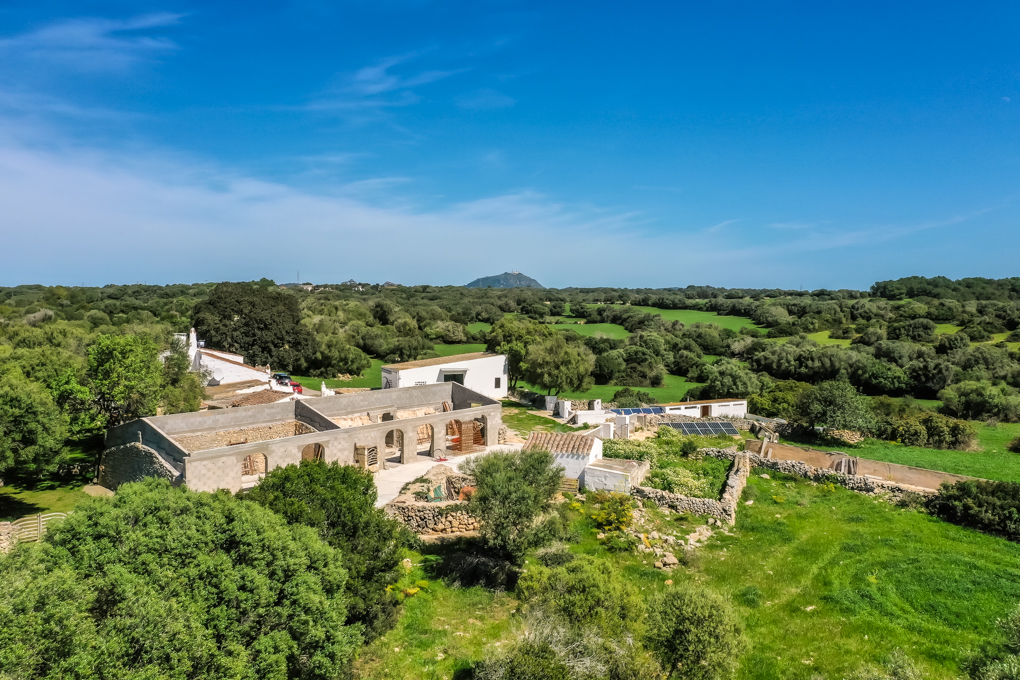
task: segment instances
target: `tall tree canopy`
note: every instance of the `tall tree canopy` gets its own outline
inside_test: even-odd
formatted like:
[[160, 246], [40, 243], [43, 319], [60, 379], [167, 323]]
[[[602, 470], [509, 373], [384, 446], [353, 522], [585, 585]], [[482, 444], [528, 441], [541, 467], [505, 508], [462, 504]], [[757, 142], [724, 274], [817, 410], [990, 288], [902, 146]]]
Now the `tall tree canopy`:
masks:
[[286, 370], [302, 369], [318, 349], [312, 331], [300, 323], [301, 315], [298, 300], [295, 296], [279, 290], [245, 283], [221, 283], [214, 288], [207, 299], [196, 304], [193, 313], [193, 324], [199, 336], [209, 347], [243, 355], [247, 363], [254, 365], [268, 365]]
[[16, 369], [0, 377], [0, 473], [13, 469], [20, 477], [31, 477], [54, 466], [64, 450], [64, 440], [67, 434], [67, 421], [47, 390], [41, 385], [29, 381]]
[[397, 601], [386, 592], [386, 587], [396, 581], [398, 576], [398, 549], [411, 540], [411, 535], [375, 505], [377, 493], [372, 474], [359, 468], [318, 461], [302, 461], [300, 466], [289, 466], [273, 469], [246, 498], [276, 512], [292, 523], [312, 527], [328, 543], [340, 551], [349, 574], [347, 585], [348, 603], [348, 621], [360, 623], [366, 627], [366, 637], [373, 638], [388, 629], [395, 620]]
[[346, 672], [361, 640], [356, 627], [345, 625], [345, 573], [340, 555], [307, 527], [290, 525], [269, 510], [225, 494], [195, 493], [160, 480], [124, 485], [112, 499], [91, 499], [49, 532], [41, 544], [21, 544], [8, 556], [0, 557], [0, 650], [0, 676], [13, 678], [290, 679], [336, 678]]
[[525, 377], [531, 384], [546, 390], [551, 394], [559, 394], [564, 391], [586, 391], [593, 383], [592, 371], [595, 365], [595, 358], [591, 351], [582, 344], [568, 344], [563, 335], [557, 334], [543, 341], [531, 345], [527, 352], [525, 363]]

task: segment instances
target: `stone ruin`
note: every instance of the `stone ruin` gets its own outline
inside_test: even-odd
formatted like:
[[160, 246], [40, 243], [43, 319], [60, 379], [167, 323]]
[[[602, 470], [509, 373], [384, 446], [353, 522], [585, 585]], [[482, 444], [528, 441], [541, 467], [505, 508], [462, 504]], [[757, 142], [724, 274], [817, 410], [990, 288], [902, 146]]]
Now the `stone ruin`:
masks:
[[423, 477], [424, 481], [411, 482], [402, 489], [401, 494], [385, 506], [385, 512], [401, 522], [417, 535], [427, 536], [458, 534], [477, 530], [480, 526], [478, 520], [465, 511], [473, 480], [446, 465], [435, 465]]

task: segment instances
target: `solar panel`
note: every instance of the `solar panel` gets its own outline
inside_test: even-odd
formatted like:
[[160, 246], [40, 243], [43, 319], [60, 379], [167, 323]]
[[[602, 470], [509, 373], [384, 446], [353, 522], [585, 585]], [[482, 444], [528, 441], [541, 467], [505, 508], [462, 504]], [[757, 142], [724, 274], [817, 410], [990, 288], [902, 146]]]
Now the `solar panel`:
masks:
[[678, 423], [664, 423], [686, 435], [714, 436], [722, 434], [734, 436], [739, 435], [738, 431], [732, 423], [728, 422], [682, 422]]

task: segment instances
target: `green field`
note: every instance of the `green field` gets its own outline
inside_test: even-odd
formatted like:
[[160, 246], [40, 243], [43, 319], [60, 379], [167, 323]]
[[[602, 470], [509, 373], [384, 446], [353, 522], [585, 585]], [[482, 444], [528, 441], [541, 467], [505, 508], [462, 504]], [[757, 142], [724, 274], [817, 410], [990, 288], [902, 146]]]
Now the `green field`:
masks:
[[[646, 555], [608, 553], [596, 539], [590, 502], [579, 513], [559, 506], [580, 536], [570, 550], [610, 561], [646, 596], [667, 586], [666, 580], [699, 582], [730, 598], [744, 622], [750, 646], [740, 659], [739, 680], [804, 680], [845, 678], [865, 664], [881, 664], [897, 647], [922, 668], [923, 677], [933, 680], [957, 678], [967, 653], [978, 648], [993, 632], [994, 622], [1020, 601], [1020, 545], [951, 525], [915, 511], [905, 511], [839, 487], [834, 490], [771, 472], [772, 480], [761, 479], [755, 470], [741, 500], [754, 500], [753, 506], [740, 505], [733, 537], [718, 533], [684, 566], [669, 574], [653, 569]], [[363, 651], [355, 676], [361, 678], [468, 678], [471, 666], [508, 631], [520, 604], [509, 595], [480, 588], [454, 588], [429, 580], [430, 588], [406, 602], [404, 614], [395, 628]], [[652, 512], [660, 532], [692, 529], [703, 521]], [[427, 579], [432, 575], [420, 565], [407, 579]], [[425, 560], [415, 553], [411, 560], [419, 565]]]
[[484, 344], [438, 344], [434, 346], [434, 351], [440, 356], [444, 357], [470, 353], [483, 352], [487, 349]]
[[519, 404], [512, 401], [503, 401], [502, 418], [503, 423], [514, 430], [524, 438], [531, 432], [535, 431], [544, 432], [554, 432], [565, 433], [583, 431], [590, 428], [584, 427], [574, 428], [560, 423], [550, 418], [532, 413], [537, 409]]
[[937, 324], [935, 334], [954, 334], [962, 329], [964, 327], [951, 324]]
[[[383, 361], [372, 358], [370, 367], [364, 371], [362, 375], [350, 381], [340, 381], [333, 379], [325, 380], [326, 386], [332, 389], [341, 388], [381, 388], [381, 369]], [[298, 376], [292, 376], [292, 379], [307, 388], [319, 390], [324, 379], [320, 378]]]
[[14, 485], [4, 485], [0, 490], [0, 521], [11, 521], [28, 515], [52, 512], [70, 512], [76, 505], [90, 497], [81, 490], [80, 485], [62, 487], [44, 490], [32, 490], [24, 489]]
[[[812, 448], [831, 451], [836, 450], [867, 459], [900, 464], [993, 480], [1020, 482], [1020, 454], [1011, 452], [1005, 447], [1020, 435], [1020, 423], [1003, 423], [993, 428], [983, 423], [974, 422], [978, 435], [978, 451], [952, 451], [914, 447], [870, 438], [856, 446], [843, 446], [839, 447], [811, 444]], [[789, 442], [795, 445], [801, 445], [796, 442]]]
[[666, 310], [650, 307], [634, 306], [632, 308], [648, 313], [661, 315], [665, 319], [671, 321], [679, 321], [685, 324], [698, 323], [714, 323], [724, 328], [728, 328], [737, 331], [742, 327], [762, 328], [746, 317], [728, 316], [721, 316], [714, 312], [706, 312], [694, 310]]
[[[648, 392], [660, 403], [667, 403], [681, 401], [685, 396], [687, 392], [695, 387], [701, 386], [701, 383], [688, 382], [686, 378], [667, 374], [664, 380], [665, 386], [657, 388], [636, 387], [631, 389]], [[608, 402], [617, 391], [624, 388], [619, 386], [603, 385], [595, 385], [585, 392], [565, 392], [558, 396], [567, 399], [601, 399]], [[518, 386], [544, 395], [545, 391], [521, 381]]]
[[482, 331], [488, 332], [491, 331], [492, 325], [486, 322], [475, 322], [467, 325], [466, 327], [468, 331], [475, 333]]
[[597, 323], [595, 324], [552, 324], [552, 327], [561, 330], [571, 330], [576, 332], [580, 335], [588, 337], [598, 334], [602, 334], [608, 337], [616, 339], [625, 339], [632, 334], [620, 325], [605, 323]]

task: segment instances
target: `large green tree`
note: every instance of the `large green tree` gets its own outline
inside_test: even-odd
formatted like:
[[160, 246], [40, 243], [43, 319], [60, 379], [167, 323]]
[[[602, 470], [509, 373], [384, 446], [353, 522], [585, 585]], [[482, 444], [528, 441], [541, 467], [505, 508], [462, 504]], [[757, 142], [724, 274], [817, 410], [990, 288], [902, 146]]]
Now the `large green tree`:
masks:
[[291, 526], [269, 510], [222, 493], [199, 493], [173, 487], [163, 479], [121, 486], [114, 498], [88, 500], [63, 522], [50, 530], [41, 544], [22, 544], [0, 561], [0, 650], [0, 676], [14, 678], [94, 678], [323, 679], [343, 676], [361, 641], [356, 627], [345, 625], [344, 571], [340, 554], [304, 526]]
[[64, 451], [64, 443], [67, 433], [67, 420], [53, 400], [49, 391], [39, 384], [30, 381], [16, 369], [0, 376], [0, 473], [11, 471], [18, 477], [30, 479], [55, 466]]
[[299, 467], [292, 465], [273, 469], [246, 498], [277, 512], [291, 523], [312, 527], [328, 543], [339, 550], [349, 575], [347, 583], [348, 622], [364, 624], [368, 639], [377, 637], [395, 622], [397, 601], [385, 589], [398, 579], [398, 550], [413, 538], [401, 525], [375, 506], [377, 493], [372, 474], [359, 468], [318, 461], [302, 461]]
[[526, 551], [539, 545], [551, 537], [552, 519], [536, 524], [538, 516], [548, 509], [552, 498], [559, 488], [563, 475], [563, 468], [555, 466], [552, 454], [544, 451], [521, 451], [517, 452], [494, 452], [466, 461], [461, 468], [475, 479], [476, 488], [467, 509], [481, 520], [481, 535], [490, 549], [515, 561], [521, 561]]
[[590, 388], [594, 381], [592, 374], [595, 364], [595, 357], [587, 347], [581, 344], [569, 344], [561, 333], [532, 345], [528, 349], [525, 361], [525, 378], [532, 384], [553, 394], [557, 395], [564, 391], [582, 392]]
[[88, 349], [84, 383], [80, 383], [73, 373], [68, 372], [57, 387], [58, 399], [69, 411], [81, 411], [72, 418], [77, 422], [91, 423], [98, 426], [112, 427], [129, 420], [154, 414], [162, 396], [164, 385], [164, 366], [159, 357], [159, 347], [150, 337], [142, 335], [100, 335]]
[[297, 297], [287, 292], [246, 283], [221, 283], [214, 288], [207, 299], [196, 304], [193, 313], [193, 324], [200, 338], [210, 347], [243, 355], [247, 363], [254, 365], [270, 365], [274, 368], [292, 371], [302, 369], [313, 357], [317, 349], [313, 332], [301, 323], [301, 313]]
[[538, 323], [532, 320], [512, 317], [503, 317], [494, 324], [490, 333], [487, 347], [489, 351], [506, 355], [508, 360], [509, 382], [509, 388], [516, 389], [519, 380], [524, 376], [526, 354], [533, 344], [552, 336], [554, 332], [549, 326]]
[[823, 425], [833, 429], [860, 431], [870, 431], [874, 424], [874, 417], [867, 397], [860, 394], [854, 386], [844, 379], [824, 382], [802, 393], [798, 399], [797, 413], [800, 419], [810, 426]]

